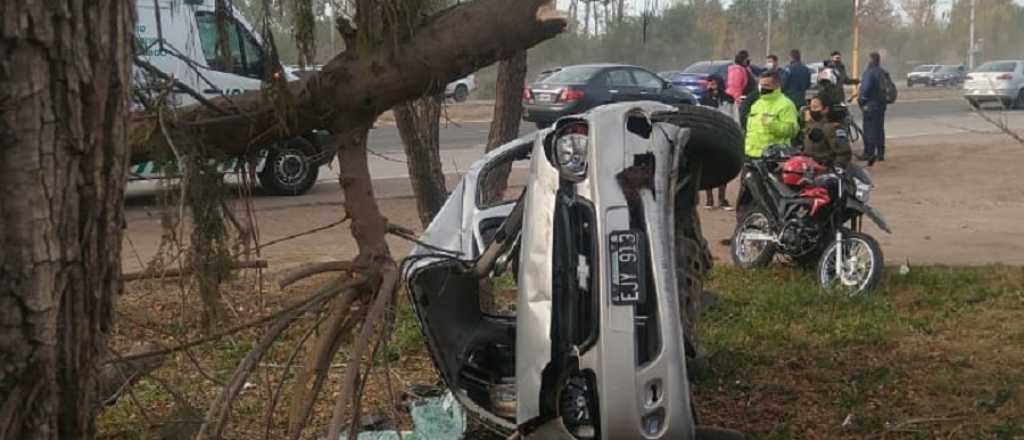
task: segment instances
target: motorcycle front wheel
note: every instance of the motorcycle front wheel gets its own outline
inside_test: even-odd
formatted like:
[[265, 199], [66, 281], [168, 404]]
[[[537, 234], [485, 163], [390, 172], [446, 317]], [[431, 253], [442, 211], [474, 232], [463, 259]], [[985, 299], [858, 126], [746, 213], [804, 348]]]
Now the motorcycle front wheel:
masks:
[[838, 262], [839, 270], [837, 270], [837, 245], [835, 241], [829, 244], [822, 255], [818, 265], [818, 274], [819, 282], [826, 291], [833, 292], [845, 292], [852, 296], [875, 289], [880, 281], [884, 263], [882, 252], [880, 246], [874, 238], [868, 235], [843, 229], [842, 233], [843, 237], [841, 242], [842, 252]]
[[738, 225], [731, 243], [731, 253], [734, 264], [739, 267], [747, 269], [767, 266], [772, 260], [776, 252], [776, 244], [768, 239], [771, 235], [771, 219], [759, 208], [754, 208], [745, 213]]

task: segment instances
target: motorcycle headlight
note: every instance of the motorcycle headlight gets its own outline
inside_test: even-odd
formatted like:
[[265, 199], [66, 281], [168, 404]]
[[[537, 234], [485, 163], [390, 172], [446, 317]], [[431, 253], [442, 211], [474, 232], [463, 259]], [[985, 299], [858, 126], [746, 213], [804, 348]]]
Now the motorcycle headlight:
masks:
[[554, 154], [561, 176], [567, 180], [579, 182], [585, 178], [587, 169], [587, 157], [589, 145], [589, 138], [586, 125], [582, 124], [573, 124], [563, 128], [555, 139]]
[[864, 182], [859, 179], [854, 178], [855, 190], [855, 198], [865, 203], [868, 203], [870, 197], [870, 193], [873, 187], [872, 185]]

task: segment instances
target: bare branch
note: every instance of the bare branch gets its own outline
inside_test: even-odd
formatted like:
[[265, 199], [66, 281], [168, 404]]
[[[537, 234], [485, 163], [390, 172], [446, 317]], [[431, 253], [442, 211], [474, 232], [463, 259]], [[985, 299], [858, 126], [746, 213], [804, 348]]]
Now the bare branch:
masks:
[[382, 282], [370, 312], [364, 322], [360, 336], [355, 342], [351, 352], [349, 365], [343, 382], [342, 389], [334, 408], [328, 432], [328, 438], [333, 439], [339, 438], [341, 429], [344, 424], [347, 409], [353, 406], [361, 361], [375, 333], [374, 328], [383, 315], [394, 296], [398, 283], [398, 270], [392, 265], [384, 270]]
[[[129, 273], [122, 275], [122, 281], [135, 281], [144, 279], [177, 277], [190, 275], [193, 271], [190, 267], [183, 269], [170, 269], [165, 271], [157, 270], [149, 270]], [[230, 269], [263, 269], [268, 267], [268, 262], [265, 260], [248, 260], [232, 262]]]
[[331, 261], [327, 262], [311, 263], [302, 265], [285, 273], [279, 282], [279, 287], [283, 289], [306, 277], [327, 272], [337, 272], [341, 271], [348, 272], [353, 272], [366, 269], [351, 261]]
[[157, 350], [127, 355], [114, 360], [109, 361], [105, 363], [124, 362], [145, 357], [158, 356], [174, 353], [223, 338], [247, 329], [263, 325], [281, 318], [296, 310], [306, 311], [313, 305], [320, 304], [347, 289], [353, 288], [366, 282], [366, 278], [361, 277], [353, 279], [333, 281], [308, 297], [271, 315], [248, 322], [214, 334], [173, 347]]

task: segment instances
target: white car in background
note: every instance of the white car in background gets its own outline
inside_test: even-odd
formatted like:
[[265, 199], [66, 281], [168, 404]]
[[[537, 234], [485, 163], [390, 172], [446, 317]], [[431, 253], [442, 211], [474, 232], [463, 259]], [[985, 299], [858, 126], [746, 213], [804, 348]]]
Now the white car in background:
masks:
[[1024, 60], [999, 60], [986, 63], [969, 73], [964, 83], [964, 97], [973, 108], [977, 109], [987, 102], [1000, 102], [1005, 109], [1024, 109]]
[[463, 102], [467, 100], [472, 91], [476, 90], [477, 86], [475, 75], [471, 74], [469, 75], [450, 83], [446, 87], [445, 92], [445, 96], [451, 98], [456, 102]]

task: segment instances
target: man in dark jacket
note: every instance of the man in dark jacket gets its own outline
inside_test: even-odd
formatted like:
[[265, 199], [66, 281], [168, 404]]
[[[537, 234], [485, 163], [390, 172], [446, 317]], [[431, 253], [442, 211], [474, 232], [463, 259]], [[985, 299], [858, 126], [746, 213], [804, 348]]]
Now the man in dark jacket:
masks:
[[798, 109], [806, 105], [806, 93], [811, 85], [811, 71], [801, 62], [801, 54], [799, 50], [793, 49], [790, 53], [790, 64], [784, 69], [783, 82], [783, 89], [784, 93], [794, 104]]
[[852, 155], [847, 133], [836, 119], [831, 117], [830, 110], [823, 97], [815, 96], [811, 101], [807, 110], [804, 114], [805, 126], [803, 130], [803, 152], [823, 165], [845, 168], [849, 165]]
[[884, 161], [885, 153], [885, 143], [884, 120], [887, 107], [887, 102], [883, 86], [884, 75], [888, 75], [880, 66], [880, 54], [872, 52], [869, 56], [869, 64], [862, 76], [859, 92], [858, 103], [862, 110], [863, 116], [864, 144], [864, 158], [870, 167], [876, 160]]

